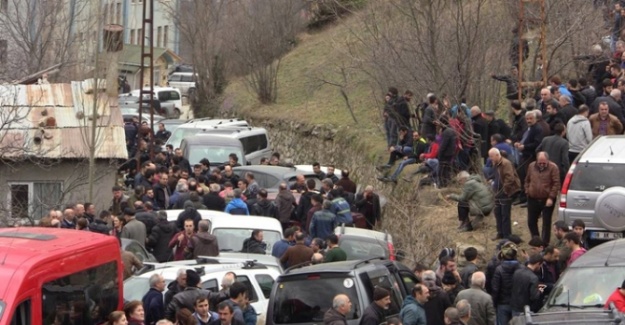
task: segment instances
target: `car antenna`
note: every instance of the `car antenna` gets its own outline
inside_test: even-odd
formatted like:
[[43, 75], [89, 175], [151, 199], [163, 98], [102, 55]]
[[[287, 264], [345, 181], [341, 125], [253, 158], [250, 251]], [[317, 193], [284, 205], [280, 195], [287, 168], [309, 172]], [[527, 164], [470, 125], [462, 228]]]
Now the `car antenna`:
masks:
[[610, 151], [610, 155], [613, 156], [614, 155], [613, 151], [611, 147], [611, 144], [609, 147]]
[[570, 311], [570, 290], [567, 290], [567, 311]]
[[613, 242], [613, 244], [608, 255], [604, 264], [605, 267], [608, 267], [609, 265], [609, 263], [608, 262], [611, 255], [613, 251], [615, 245]]

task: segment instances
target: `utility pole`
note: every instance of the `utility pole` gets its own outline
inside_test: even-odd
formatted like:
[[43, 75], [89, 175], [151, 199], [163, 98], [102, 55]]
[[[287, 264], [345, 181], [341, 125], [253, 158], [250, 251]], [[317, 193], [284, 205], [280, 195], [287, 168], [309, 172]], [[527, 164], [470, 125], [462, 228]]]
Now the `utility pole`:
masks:
[[[519, 0], [519, 11], [518, 34], [519, 41], [518, 52], [518, 81], [519, 93], [518, 98], [520, 102], [522, 99], [522, 87], [539, 87], [542, 82], [542, 87], [547, 85], [548, 72], [547, 49], [547, 33], [546, 10], [545, 0]], [[523, 81], [523, 64], [524, 62], [523, 57], [524, 45], [523, 39], [527, 37], [523, 36], [525, 28], [525, 4], [539, 3], [540, 7], [540, 31], [539, 40], [540, 48], [535, 49], [540, 52], [543, 64], [541, 82], [526, 82]]]
[[[141, 38], [141, 65], [139, 103], [139, 122], [142, 123], [142, 112], [144, 100], [147, 96], [150, 100], [150, 133], [148, 134], [150, 139], [149, 147], [150, 153], [150, 159], [154, 158], [153, 145], [154, 140], [152, 135], [153, 125], [153, 118], [154, 110], [153, 101], [156, 100], [154, 93], [154, 75], [153, 71], [154, 67], [153, 56], [153, 29], [154, 7], [154, 0], [143, 0], [142, 23], [142, 27], [143, 35], [139, 35]], [[137, 149], [136, 166], [137, 170], [139, 170], [141, 163], [140, 159], [141, 155], [141, 151]], [[142, 126], [140, 126], [137, 136], [137, 146], [142, 140]], [[149, 72], [149, 85], [145, 86], [145, 80], [146, 64]], [[145, 41], [147, 37], [149, 41], [149, 47], [146, 48]]]

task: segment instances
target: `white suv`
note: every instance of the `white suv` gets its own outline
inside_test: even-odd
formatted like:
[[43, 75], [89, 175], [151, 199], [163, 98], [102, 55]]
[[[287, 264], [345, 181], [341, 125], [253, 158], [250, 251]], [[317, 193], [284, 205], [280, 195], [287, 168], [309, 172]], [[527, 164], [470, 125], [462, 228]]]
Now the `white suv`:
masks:
[[[248, 294], [250, 302], [258, 314], [258, 324], [265, 324], [265, 321], [268, 303], [272, 288], [275, 281], [281, 273], [277, 269], [253, 261], [225, 264], [208, 264], [180, 265], [175, 262], [168, 266], [168, 264], [154, 264], [158, 269], [131, 277], [124, 281], [124, 300], [127, 301], [137, 300], [141, 301], [143, 296], [150, 290], [149, 279], [153, 274], [159, 274], [163, 276], [167, 285], [176, 280], [177, 274], [180, 269], [191, 269], [197, 271], [201, 277], [201, 288], [209, 290], [212, 292], [218, 292], [221, 288], [221, 282], [225, 274], [232, 271], [236, 276], [236, 282], [240, 282], [246, 285], [248, 289]], [[187, 262], [192, 263], [196, 261], [181, 261], [182, 263]], [[166, 288], [163, 294], [167, 292], [167, 286]]]

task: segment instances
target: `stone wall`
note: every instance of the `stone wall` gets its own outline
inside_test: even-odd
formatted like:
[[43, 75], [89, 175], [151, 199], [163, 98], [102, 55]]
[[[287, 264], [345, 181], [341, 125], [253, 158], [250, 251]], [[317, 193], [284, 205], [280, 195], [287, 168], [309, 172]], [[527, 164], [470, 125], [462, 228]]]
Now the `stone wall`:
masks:
[[273, 150], [280, 153], [283, 161], [290, 162], [294, 164], [311, 164], [316, 161], [323, 165], [332, 164], [339, 169], [350, 169], [350, 178], [360, 184], [373, 184], [376, 174], [374, 160], [375, 156], [371, 157], [367, 153], [365, 146], [357, 140], [355, 136], [349, 134], [347, 129], [341, 129], [328, 125], [309, 125], [291, 121], [250, 117], [245, 117], [252, 125], [267, 128]]

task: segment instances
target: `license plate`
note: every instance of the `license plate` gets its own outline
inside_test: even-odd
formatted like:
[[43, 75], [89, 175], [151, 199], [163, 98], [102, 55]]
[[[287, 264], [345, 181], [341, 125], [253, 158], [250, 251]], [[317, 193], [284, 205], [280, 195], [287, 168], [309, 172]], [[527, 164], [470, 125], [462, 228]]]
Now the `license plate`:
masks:
[[623, 238], [623, 234], [622, 233], [604, 232], [591, 232], [591, 238], [593, 239], [606, 240]]

